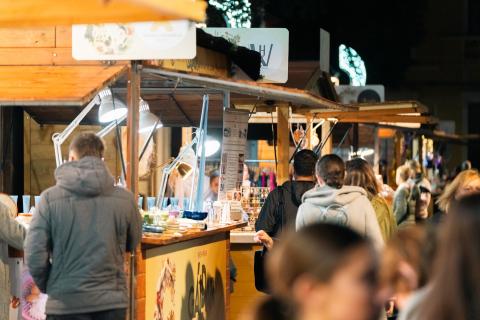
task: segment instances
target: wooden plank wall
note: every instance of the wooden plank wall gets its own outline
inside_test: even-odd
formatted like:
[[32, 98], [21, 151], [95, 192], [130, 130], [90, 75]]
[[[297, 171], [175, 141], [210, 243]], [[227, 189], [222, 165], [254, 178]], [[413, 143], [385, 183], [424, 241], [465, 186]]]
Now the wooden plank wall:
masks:
[[[24, 115], [24, 188], [25, 194], [38, 195], [47, 188], [55, 184], [54, 173], [56, 167], [53, 143], [51, 138], [54, 132], [61, 132], [65, 129], [66, 125], [40, 125], [26, 113]], [[111, 173], [117, 180], [121, 172], [121, 168], [115, 142], [115, 136], [113, 132], [105, 136], [104, 140], [106, 145], [105, 160]], [[62, 145], [62, 154], [65, 159], [68, 155], [68, 147], [72, 139], [77, 133], [85, 131], [92, 131], [96, 132], [102, 129], [98, 126], [79, 126]]]
[[[102, 61], [78, 61], [72, 58], [71, 39], [71, 26], [55, 26], [53, 27], [15, 28], [0, 28], [0, 65], [6, 66], [13, 65], [17, 66], [22, 65], [28, 66], [37, 65], [55, 65], [59, 66], [66, 65], [101, 65]], [[116, 64], [125, 64], [128, 62], [120, 61]]]

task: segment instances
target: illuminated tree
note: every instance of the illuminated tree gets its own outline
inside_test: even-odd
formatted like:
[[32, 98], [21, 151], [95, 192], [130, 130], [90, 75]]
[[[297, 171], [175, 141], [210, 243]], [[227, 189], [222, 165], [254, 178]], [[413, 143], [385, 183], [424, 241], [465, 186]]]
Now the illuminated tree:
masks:
[[209, 0], [208, 3], [212, 6], [219, 10], [223, 15], [225, 20], [228, 27], [235, 28], [251, 28], [251, 5], [249, 0]]

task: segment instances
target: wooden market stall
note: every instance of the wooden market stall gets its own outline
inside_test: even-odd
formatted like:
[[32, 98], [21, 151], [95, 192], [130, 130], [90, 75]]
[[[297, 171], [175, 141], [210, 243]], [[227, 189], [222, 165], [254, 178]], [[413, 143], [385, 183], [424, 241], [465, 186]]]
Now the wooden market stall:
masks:
[[[290, 137], [288, 122], [291, 115], [289, 110], [293, 107], [318, 109], [339, 114], [344, 112], [357, 110], [356, 106], [345, 106], [307, 91], [275, 85], [260, 84], [252, 81], [234, 80], [219, 76], [206, 76], [163, 69], [157, 65], [145, 64], [143, 71], [147, 77], [159, 81], [156, 88], [146, 88], [146, 99], [150, 95], [159, 100], [171, 84], [159, 80], [163, 79], [175, 84], [174, 88], [170, 87], [170, 90], [175, 90], [175, 96], [179, 105], [189, 109], [200, 100], [201, 93], [207, 92], [213, 96], [211, 103], [218, 103], [221, 111], [224, 108], [240, 108], [251, 111], [253, 106], [257, 106], [257, 111], [263, 109], [274, 112], [277, 125], [277, 139], [279, 164], [277, 174], [279, 184], [289, 179]], [[231, 256], [238, 269], [237, 279], [230, 300], [230, 319], [239, 319], [248, 309], [249, 305], [262, 294], [255, 290], [253, 272], [253, 258], [255, 250], [261, 248], [253, 240], [253, 232], [241, 232], [237, 229], [230, 232], [230, 238]], [[222, 94], [227, 91], [231, 99], [225, 100]], [[193, 101], [186, 97], [194, 98], [196, 94], [197, 99]], [[268, 124], [272, 117], [268, 114]], [[251, 119], [256, 117], [254, 112]]]

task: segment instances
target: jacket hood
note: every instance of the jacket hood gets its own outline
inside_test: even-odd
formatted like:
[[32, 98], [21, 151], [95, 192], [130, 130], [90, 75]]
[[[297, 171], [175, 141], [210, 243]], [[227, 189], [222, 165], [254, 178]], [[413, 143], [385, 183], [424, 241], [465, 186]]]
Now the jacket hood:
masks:
[[327, 186], [318, 187], [318, 186], [313, 189], [308, 191], [304, 194], [302, 199], [304, 203], [309, 203], [315, 206], [323, 207], [327, 207], [332, 204], [345, 205], [349, 204], [357, 199], [362, 196], [367, 196], [366, 191], [362, 188], [355, 186], [344, 186], [340, 189], [337, 189]]
[[[282, 186], [283, 188], [289, 195], [290, 196], [293, 189], [294, 196], [298, 203], [300, 204], [302, 201], [302, 196], [308, 191], [315, 187], [315, 183], [312, 181], [286, 181]], [[292, 185], [293, 183], [293, 187], [292, 189]]]
[[58, 186], [76, 194], [87, 196], [96, 196], [112, 190], [114, 186], [114, 179], [108, 170], [103, 160], [96, 157], [87, 156], [77, 161], [67, 162], [55, 170], [55, 177]]

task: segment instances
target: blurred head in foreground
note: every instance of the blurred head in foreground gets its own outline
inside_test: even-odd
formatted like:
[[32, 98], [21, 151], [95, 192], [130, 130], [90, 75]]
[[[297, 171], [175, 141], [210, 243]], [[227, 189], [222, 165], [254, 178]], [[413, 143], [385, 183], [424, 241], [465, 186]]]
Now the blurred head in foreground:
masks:
[[370, 319], [377, 313], [377, 304], [375, 300], [377, 285], [377, 267], [375, 254], [369, 242], [356, 232], [342, 226], [327, 224], [313, 224], [305, 227], [298, 231], [283, 238], [271, 253], [267, 263], [267, 269], [274, 297], [283, 303], [296, 319], [305, 319], [358, 320]]

